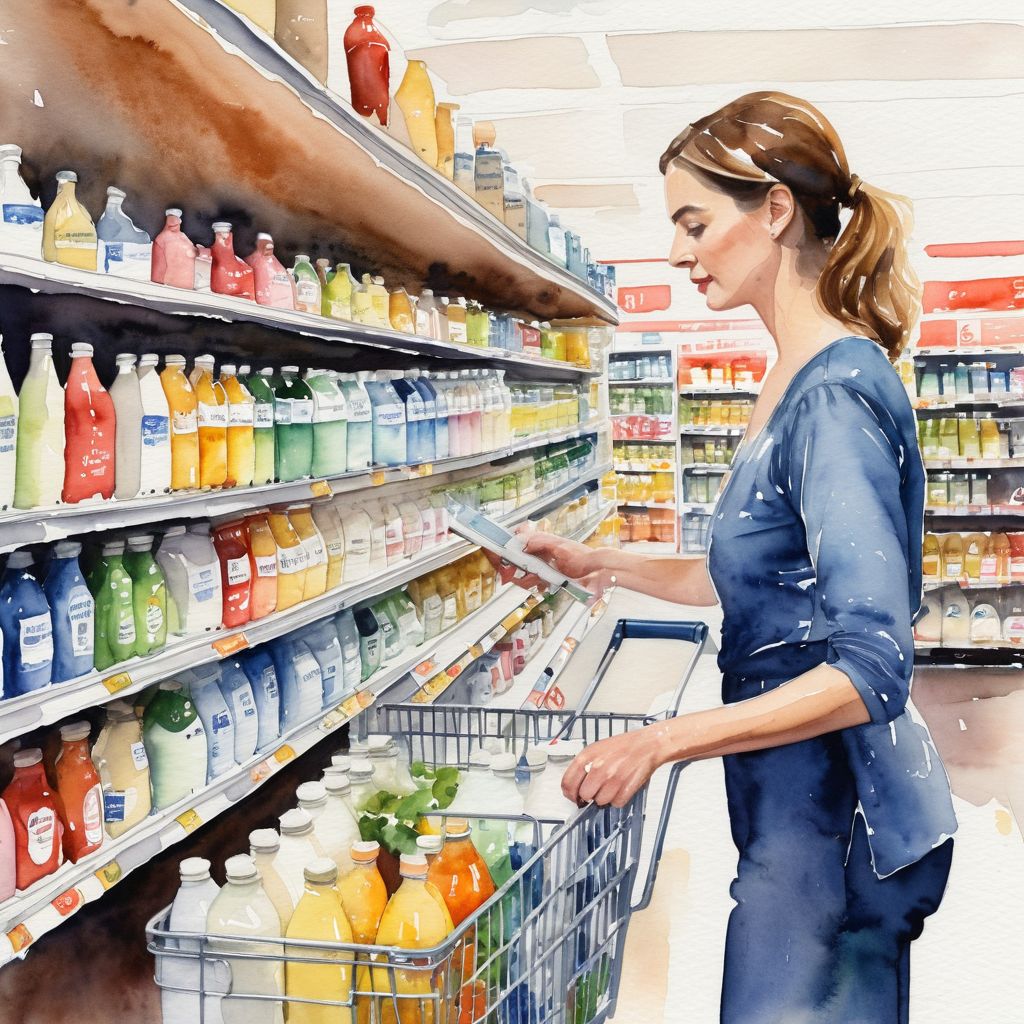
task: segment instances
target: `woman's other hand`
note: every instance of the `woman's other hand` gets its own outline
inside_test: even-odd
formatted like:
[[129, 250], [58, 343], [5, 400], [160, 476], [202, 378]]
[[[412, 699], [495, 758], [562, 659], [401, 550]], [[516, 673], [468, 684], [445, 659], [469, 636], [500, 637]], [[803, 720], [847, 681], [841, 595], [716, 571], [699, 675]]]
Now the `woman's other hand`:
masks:
[[641, 788], [648, 782], [662, 762], [658, 752], [657, 739], [649, 729], [645, 728], [590, 744], [567, 768], [562, 781], [562, 791], [565, 797], [581, 806], [591, 802], [604, 806], [624, 807]]

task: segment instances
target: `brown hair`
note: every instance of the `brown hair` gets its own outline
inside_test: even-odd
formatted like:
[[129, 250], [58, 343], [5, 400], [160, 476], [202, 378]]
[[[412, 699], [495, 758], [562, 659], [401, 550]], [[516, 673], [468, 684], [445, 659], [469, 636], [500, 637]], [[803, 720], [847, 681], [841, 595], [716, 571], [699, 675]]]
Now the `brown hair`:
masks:
[[[818, 239], [832, 243], [817, 285], [817, 298], [827, 313], [877, 341], [895, 361], [906, 343], [919, 312], [921, 286], [908, 258], [906, 240], [911, 224], [910, 200], [868, 185], [850, 172], [843, 147], [834, 128], [812, 104], [787, 94], [766, 91], [747, 94], [693, 123], [672, 142], [661, 158], [659, 167], [663, 175], [673, 161], [682, 161], [714, 187], [738, 201], [762, 201], [774, 183], [788, 185]], [[842, 205], [853, 209], [848, 226], [840, 233], [839, 210]]]

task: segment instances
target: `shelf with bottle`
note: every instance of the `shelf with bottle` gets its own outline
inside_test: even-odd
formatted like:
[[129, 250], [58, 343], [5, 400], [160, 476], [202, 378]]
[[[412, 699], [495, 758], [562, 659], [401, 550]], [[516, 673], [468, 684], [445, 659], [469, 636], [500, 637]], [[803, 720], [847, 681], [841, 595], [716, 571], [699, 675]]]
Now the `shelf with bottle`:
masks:
[[679, 394], [684, 397], [728, 394], [732, 395], [755, 396], [760, 394], [761, 387], [759, 383], [753, 383], [737, 385], [708, 383], [697, 385], [685, 385], [680, 387]]
[[667, 501], [663, 502], [653, 501], [624, 501], [620, 500], [618, 503], [620, 507], [627, 507], [651, 509], [668, 509], [673, 510], [677, 507], [674, 501]]
[[928, 515], [938, 517], [961, 518], [992, 517], [1024, 517], [1024, 502], [1017, 504], [951, 504], [947, 505], [935, 504], [926, 504], [924, 511]]
[[710, 436], [743, 437], [746, 428], [741, 426], [697, 425], [681, 425], [680, 430], [680, 436]]
[[385, 666], [368, 678], [358, 693], [334, 709], [320, 711], [282, 734], [269, 751], [265, 749], [224, 772], [196, 791], [153, 813], [117, 838], [107, 838], [100, 848], [75, 863], [67, 862], [24, 891], [20, 891], [0, 905], [0, 930], [6, 932], [10, 946], [0, 950], [0, 967], [86, 905], [96, 901], [138, 867], [184, 839], [252, 794], [271, 776], [367, 709], [382, 695], [402, 681], [434, 651], [446, 650], [440, 660], [448, 660], [454, 651], [469, 651], [506, 622], [525, 602], [531, 605], [538, 600], [516, 586], [508, 586], [491, 600], [440, 636]]
[[[214, 210], [229, 181], [234, 207], [266, 212], [265, 228], [290, 245], [300, 222], [322, 228], [305, 236], [334, 234], [386, 272], [403, 267], [407, 284], [424, 283], [440, 264], [448, 275], [474, 280], [481, 301], [512, 297], [540, 319], [594, 316], [614, 323], [615, 305], [605, 293], [604, 273], [600, 293], [588, 283], [589, 268], [576, 235], [568, 269], [534, 247], [406, 145], [385, 134], [328, 90], [263, 33], [218, 0], [159, 1], [144, 13], [133, 10], [114, 25], [102, 16], [101, 5], [85, 0], [58, 26], [46, 10], [37, 17], [13, 17], [8, 29], [19, 39], [11, 69], [34, 70], [33, 82], [41, 95], [75, 97], [75, 114], [65, 105], [49, 103], [34, 116], [16, 117], [7, 127], [45, 175], [58, 171], [58, 139], [81, 141], [78, 171], [92, 175], [117, 160], [119, 186], [130, 194], [174, 195], [186, 180], [195, 206]], [[146, 140], [152, 125], [164, 122], [168, 110], [190, 129], [190, 144], [163, 152], [156, 167]], [[123, 68], [130, 57], [134, 76], [156, 84], [151, 90], [128, 97], [118, 74], [96, 79], [94, 66]], [[63, 77], [51, 76], [53, 40], [64, 30], [73, 33], [83, 48], [65, 56]], [[240, 138], [234, 120], [220, 116], [227, 107], [261, 111]], [[107, 127], [104, 139], [117, 140], [119, 152], [107, 152], [88, 129], [91, 118]], [[430, 132], [434, 134], [434, 100], [430, 99]], [[267, 174], [267, 154], [273, 154], [273, 176]], [[79, 140], [66, 121], [84, 129]]]
[[631, 464], [616, 463], [613, 468], [616, 473], [634, 475], [648, 475], [659, 472], [675, 472], [675, 467], [674, 463], [644, 465], [639, 467], [635, 467]]

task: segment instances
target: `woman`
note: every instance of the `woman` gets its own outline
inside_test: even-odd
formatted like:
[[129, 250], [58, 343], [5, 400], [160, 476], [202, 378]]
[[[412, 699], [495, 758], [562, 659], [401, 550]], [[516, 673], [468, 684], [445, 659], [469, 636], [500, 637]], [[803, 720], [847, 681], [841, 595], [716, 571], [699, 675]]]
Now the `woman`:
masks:
[[[666, 762], [723, 756], [732, 836], [740, 853], [726, 948], [721, 1020], [745, 1024], [908, 1021], [909, 946], [941, 899], [949, 870], [955, 821], [946, 777], [927, 734], [906, 709], [913, 662], [912, 619], [920, 604], [924, 476], [911, 406], [890, 361], [900, 353], [916, 315], [918, 286], [906, 255], [903, 202], [852, 175], [834, 128], [812, 105], [790, 96], [761, 91], [743, 97], [689, 126], [661, 157], [668, 211], [676, 230], [669, 263], [687, 272], [714, 311], [752, 304], [776, 343], [779, 358], [765, 380], [746, 435], [714, 514], [707, 561], [651, 557], [587, 547], [548, 535], [534, 534], [526, 548], [573, 578], [592, 578], [689, 605], [722, 604], [723, 706], [593, 744], [568, 770], [562, 787], [569, 799], [621, 806]], [[851, 208], [849, 224], [840, 232], [839, 208]]]

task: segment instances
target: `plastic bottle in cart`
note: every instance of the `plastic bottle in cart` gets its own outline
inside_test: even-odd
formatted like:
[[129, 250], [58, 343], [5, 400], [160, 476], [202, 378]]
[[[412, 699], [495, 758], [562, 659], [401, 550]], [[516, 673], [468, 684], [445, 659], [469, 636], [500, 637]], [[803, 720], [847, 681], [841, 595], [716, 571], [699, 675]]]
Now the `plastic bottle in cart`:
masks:
[[315, 834], [313, 820], [306, 810], [295, 808], [284, 813], [280, 818], [280, 846], [274, 861], [274, 867], [286, 886], [293, 905], [297, 904], [303, 893], [303, 872], [305, 867], [318, 857], [324, 857], [325, 853]]
[[64, 454], [65, 448], [64, 395], [53, 366], [51, 334], [33, 334], [30, 339], [31, 351], [29, 367], [19, 395], [14, 507], [25, 509], [58, 503], [65, 472]]
[[[208, 949], [215, 958], [218, 953], [247, 953], [265, 957], [280, 952], [279, 944], [245, 940], [279, 938], [283, 931], [276, 909], [263, 888], [258, 871], [249, 855], [239, 854], [226, 860], [226, 884], [211, 902], [204, 932], [210, 935]], [[230, 992], [253, 996], [280, 996], [284, 990], [280, 961], [272, 960], [236, 958], [226, 958], [230, 975]], [[280, 1003], [272, 999], [230, 998], [222, 1000], [220, 1008], [224, 1024], [280, 1024], [283, 1019]]]
[[115, 450], [116, 416], [112, 399], [99, 380], [92, 362], [93, 346], [76, 342], [72, 347], [72, 362], [65, 390], [65, 467], [62, 501], [76, 504], [88, 498], [112, 498], [115, 485]]
[[268, 519], [269, 509], [261, 509], [246, 517], [245, 528], [247, 533], [251, 584], [250, 613], [252, 620], [259, 620], [276, 610], [278, 581], [277, 546]]
[[182, 219], [182, 210], [175, 208], [168, 208], [165, 212], [165, 226], [154, 240], [152, 253], [151, 278], [152, 282], [190, 290], [195, 288], [197, 248], [181, 229]]
[[252, 831], [249, 836], [250, 848], [250, 855], [259, 873], [264, 890], [274, 907], [282, 924], [282, 928], [286, 928], [294, 910], [294, 906], [288, 889], [274, 865], [274, 861], [280, 849], [280, 837], [275, 829], [266, 828]]
[[374, 782], [378, 788], [399, 796], [407, 796], [417, 792], [419, 788], [411, 777], [408, 761], [403, 760], [401, 749], [389, 735], [368, 736], [369, 749], [368, 754], [369, 761], [374, 769]]
[[128, 701], [118, 700], [106, 705], [106, 719], [92, 751], [93, 762], [99, 774], [103, 803], [103, 823], [108, 836], [114, 840], [145, 819], [150, 814], [151, 800], [149, 763], [142, 737], [142, 725]]
[[114, 496], [120, 499], [134, 498], [140, 493], [143, 446], [142, 430], [143, 410], [140, 382], [135, 370], [135, 356], [129, 352], [116, 355], [117, 375], [109, 391], [113, 403], [116, 423], [115, 452], [115, 485]]
[[63, 541], [56, 544], [43, 586], [43, 591], [50, 608], [53, 640], [52, 682], [61, 683], [81, 676], [93, 670], [95, 611], [95, 602], [87, 586], [79, 564], [81, 543]]
[[41, 257], [44, 215], [39, 200], [33, 198], [20, 173], [22, 151], [19, 146], [12, 144], [0, 145], [0, 251], [37, 258]]
[[563, 796], [561, 788], [562, 777], [571, 763], [585, 748], [581, 741], [562, 740], [540, 747], [537, 753], [546, 754], [546, 767], [541, 773], [533, 775], [524, 813], [539, 819], [566, 820], [577, 812], [578, 806]]
[[[18, 397], [8, 372], [2, 346], [2, 336], [0, 336], [0, 511], [13, 506], [17, 459]], [[0, 217], [0, 233], [3, 225]]]
[[77, 173], [66, 170], [56, 173], [58, 188], [54, 201], [44, 215], [42, 249], [42, 259], [79, 269], [97, 271], [97, 238], [95, 226], [89, 213], [76, 197]]
[[153, 243], [148, 233], [137, 227], [121, 207], [127, 193], [111, 185], [107, 190], [106, 207], [96, 226], [98, 243], [97, 256], [97, 269], [106, 273], [138, 281], [149, 281], [151, 277]]
[[221, 693], [228, 708], [234, 727], [234, 762], [239, 765], [243, 764], [253, 757], [258, 747], [259, 739], [258, 713], [252, 686], [240, 663], [233, 658], [221, 663], [219, 683]]
[[252, 267], [234, 253], [232, 226], [230, 222], [215, 222], [212, 227], [215, 237], [211, 252], [212, 257], [211, 280], [210, 285], [212, 292], [251, 300], [255, 302], [254, 273]]
[[26, 550], [17, 550], [10, 555], [0, 583], [0, 632], [2, 636], [4, 697], [8, 698], [46, 687], [51, 681], [54, 650], [51, 613], [45, 594], [29, 568], [32, 564], [32, 555]]
[[490, 752], [478, 746], [470, 754], [467, 768], [461, 772], [456, 796], [448, 808], [449, 813], [467, 816], [474, 812], [479, 813], [489, 807], [492, 775], [491, 770], [492, 756]]
[[207, 737], [207, 783], [234, 768], [235, 730], [231, 714], [220, 688], [220, 671], [218, 665], [208, 665], [199, 667], [187, 674], [191, 696]]
[[[145, 353], [139, 357], [137, 371], [140, 405], [139, 440], [139, 494], [163, 493], [171, 488], [171, 475], [170, 410], [157, 368], [159, 357], [153, 353]], [[120, 385], [120, 374], [111, 389], [118, 421], [117, 490], [114, 495], [121, 497], [122, 422], [133, 422], [133, 401], [129, 382]], [[130, 441], [126, 447], [130, 453], [132, 446]], [[127, 414], [122, 418], [122, 404]]]
[[409, 375], [397, 370], [390, 373], [392, 387], [404, 404], [404, 413], [406, 425], [406, 461], [413, 465], [432, 462], [434, 458], [433, 420], [428, 418], [427, 410], [422, 394], [415, 386]]
[[298, 377], [299, 369], [295, 366], [282, 367], [281, 377], [274, 380], [275, 452], [275, 476], [278, 481], [289, 481], [311, 476], [313, 452], [313, 402], [311, 392], [307, 384]]
[[244, 376], [244, 383], [254, 402], [253, 412], [254, 464], [253, 485], [260, 486], [273, 482], [275, 478], [276, 463], [275, 398], [271, 380], [274, 372], [269, 368], [264, 368], [256, 376]]
[[282, 733], [286, 733], [299, 725], [310, 722], [323, 707], [323, 692], [319, 665], [304, 642], [288, 637], [273, 641], [269, 646], [279, 686]]
[[[317, 963], [304, 963], [299, 959], [289, 958], [286, 962], [286, 994], [293, 999], [308, 999], [352, 1003], [354, 958], [348, 951], [331, 947], [338, 943], [353, 943], [353, 933], [341, 903], [337, 888], [338, 868], [329, 858], [318, 858], [304, 868], [304, 889], [287, 929], [286, 938], [323, 943]], [[339, 1024], [353, 1024], [355, 1018], [350, 1008], [324, 1006], [313, 1003], [288, 1001], [288, 1024], [324, 1024], [332, 1020]], [[302, 947], [290, 947], [296, 958], [309, 952]]]
[[495, 888], [486, 865], [472, 842], [472, 831], [468, 821], [463, 818], [447, 817], [445, 824], [445, 843], [428, 870], [428, 879], [439, 891], [456, 926], [472, 914], [495, 893]]
[[232, 364], [226, 364], [221, 367], [219, 382], [227, 399], [227, 479], [234, 482], [234, 486], [247, 487], [253, 484], [255, 471], [254, 398], [236, 376], [236, 367]]
[[380, 789], [375, 780], [374, 765], [364, 757], [357, 757], [353, 755], [349, 774], [350, 786], [349, 800], [354, 811], [357, 816], [363, 812], [368, 800]]
[[276, 255], [274, 242], [270, 233], [257, 233], [256, 248], [244, 261], [252, 268], [254, 276], [253, 283], [256, 303], [267, 306], [291, 310], [296, 308], [294, 281]]
[[173, 354], [167, 356], [160, 378], [170, 415], [171, 479], [172, 490], [192, 489], [199, 486], [200, 474], [200, 445], [198, 431], [198, 402], [196, 394], [185, 373], [185, 360], [182, 355]]
[[15, 894], [17, 873], [17, 845], [15, 837], [13, 821], [9, 810], [5, 802], [0, 798], [0, 902], [5, 902]]
[[302, 600], [307, 601], [322, 595], [326, 589], [328, 562], [326, 545], [323, 538], [312, 519], [310, 504], [296, 504], [288, 506], [287, 511], [288, 517], [302, 545], [306, 558], [306, 567], [304, 579]]
[[102, 793], [99, 775], [89, 753], [90, 722], [78, 721], [60, 727], [61, 748], [56, 760], [54, 770], [64, 826], [63, 843], [65, 858], [74, 863], [100, 848], [104, 842]]
[[[316, 787], [317, 802], [322, 805], [314, 823], [316, 835], [326, 855], [337, 865], [339, 872], [343, 875], [353, 867], [350, 855], [351, 846], [360, 840], [359, 827], [349, 802], [350, 785], [346, 777], [331, 778], [331, 783], [307, 783], [299, 787], [298, 793], [300, 806], [309, 810], [304, 800], [303, 787]], [[306, 798], [312, 794], [306, 793]]]
[[248, 531], [242, 518], [230, 518], [226, 521], [218, 521], [213, 532], [213, 542], [220, 564], [223, 607], [222, 622], [225, 628], [236, 628], [250, 621], [251, 613], [252, 579]]
[[281, 612], [302, 601], [307, 567], [307, 556], [301, 540], [285, 510], [281, 508], [272, 508], [267, 515], [267, 520], [276, 545], [277, 557], [277, 586], [276, 609]]
[[215, 359], [209, 354], [196, 357], [194, 368], [189, 379], [197, 400], [197, 417], [200, 471], [199, 486], [205, 488], [211, 487], [234, 486], [234, 481], [227, 478], [227, 442], [228, 402], [223, 386], [213, 378]]
[[290, 273], [295, 283], [295, 310], [319, 315], [321, 311], [321, 287], [318, 275], [310, 260], [309, 255], [300, 254], [295, 256], [295, 263]]
[[14, 777], [1, 796], [12, 818], [15, 841], [16, 869], [16, 887], [23, 892], [40, 879], [56, 871], [63, 861], [62, 844], [63, 829], [58, 812], [58, 798], [47, 781], [42, 762], [42, 752], [38, 747], [16, 751], [13, 756]]
[[254, 650], [245, 652], [239, 656], [239, 662], [251, 685], [256, 708], [259, 728], [257, 742], [257, 750], [264, 752], [280, 737], [280, 697], [276, 669], [272, 658], [265, 645]]
[[375, 943], [380, 921], [388, 901], [387, 889], [378, 869], [377, 860], [380, 848], [377, 842], [355, 841], [346, 854], [346, 859], [353, 865], [349, 871], [340, 871], [338, 888], [344, 910], [351, 926], [354, 943], [370, 945]]
[[164, 573], [170, 594], [178, 613], [181, 635], [190, 635], [216, 629], [221, 623], [223, 606], [220, 564], [208, 533], [196, 532], [208, 524], [196, 524], [191, 532], [182, 526], [171, 527], [165, 532], [156, 556], [157, 561]]
[[338, 374], [338, 380], [346, 400], [347, 420], [347, 451], [346, 464], [348, 472], [357, 472], [368, 468], [373, 462], [373, 417], [372, 406], [363, 380], [355, 374]]
[[[169, 948], [195, 954], [191, 957], [159, 956], [156, 967], [161, 984], [161, 1011], [163, 1024], [192, 1024], [201, 1018], [205, 1024], [222, 1024], [220, 996], [207, 996], [203, 1005], [199, 994], [202, 968], [198, 957], [199, 939], [182, 939], [169, 942]], [[187, 858], [179, 864], [181, 884], [171, 906], [168, 925], [171, 931], [202, 935], [206, 933], [210, 908], [221, 889], [210, 877], [210, 862], [202, 858]]]
[[310, 390], [313, 403], [313, 450], [311, 468], [312, 475], [316, 477], [332, 477], [345, 473], [347, 465], [347, 405], [344, 394], [331, 372], [323, 370], [306, 370], [305, 381]]

